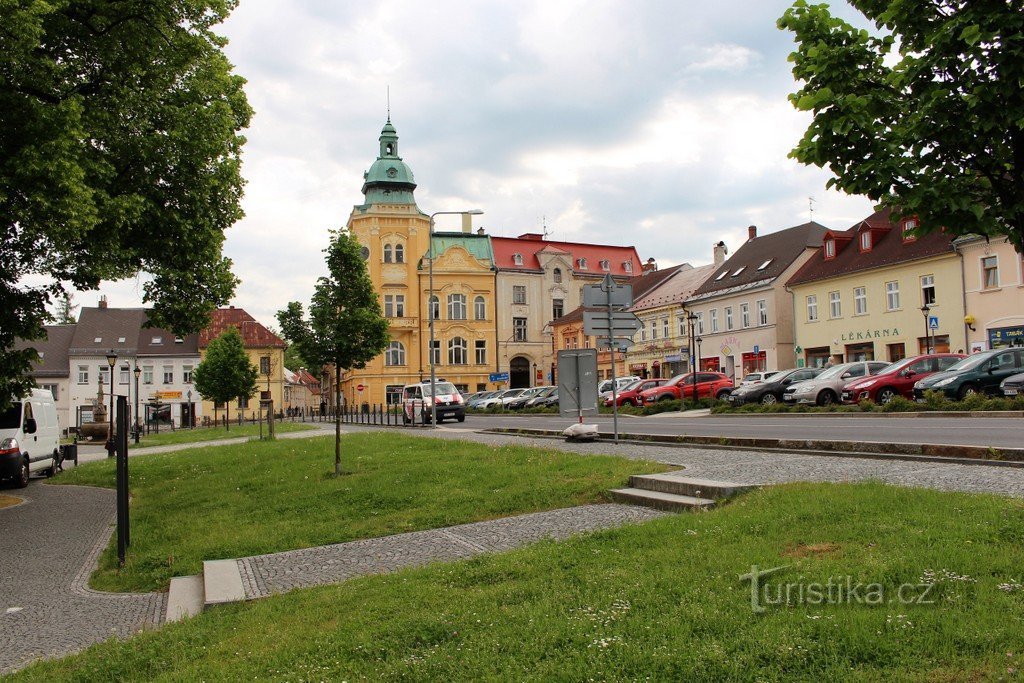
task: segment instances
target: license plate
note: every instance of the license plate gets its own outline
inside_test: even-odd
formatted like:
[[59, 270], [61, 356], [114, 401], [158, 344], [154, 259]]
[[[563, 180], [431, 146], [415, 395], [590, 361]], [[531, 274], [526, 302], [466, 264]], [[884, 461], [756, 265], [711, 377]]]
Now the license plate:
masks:
[[1004, 394], [1008, 396], [1015, 396], [1018, 394], [1018, 390], [1014, 388], [1007, 388], [1004, 390]]

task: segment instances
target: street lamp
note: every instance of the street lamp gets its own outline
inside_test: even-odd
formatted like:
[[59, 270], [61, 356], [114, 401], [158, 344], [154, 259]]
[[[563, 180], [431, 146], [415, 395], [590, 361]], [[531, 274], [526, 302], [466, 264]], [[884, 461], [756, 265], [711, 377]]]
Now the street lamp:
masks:
[[686, 317], [688, 323], [689, 335], [688, 341], [690, 357], [690, 370], [692, 379], [693, 391], [693, 400], [695, 404], [697, 400], [697, 379], [696, 368], [698, 363], [699, 357], [697, 353], [695, 341], [695, 327], [696, 321], [700, 318], [690, 310]]
[[140, 427], [138, 415], [139, 415], [139, 380], [141, 373], [141, 369], [136, 363], [133, 371], [135, 382], [135, 403], [134, 418], [135, 426], [134, 443], [138, 444], [140, 440]]
[[[477, 209], [462, 211], [440, 211], [432, 213], [429, 218], [428, 277], [428, 287], [429, 345], [428, 349], [430, 370], [431, 404], [431, 428], [437, 428], [436, 399], [435, 395], [436, 379], [435, 356], [434, 348], [435, 338], [434, 292], [433, 275], [434, 251], [433, 243], [434, 223], [434, 218], [439, 215], [482, 215], [484, 211]], [[440, 308], [439, 301], [436, 307]]]
[[106, 355], [106, 359], [109, 367], [110, 383], [110, 399], [109, 428], [107, 444], [108, 457], [114, 457], [114, 428], [113, 424], [114, 402], [114, 384], [113, 371], [118, 357], [115, 351], [111, 348]]
[[930, 307], [926, 301], [920, 310], [922, 311], [924, 319], [925, 339], [925, 354], [931, 354], [931, 343], [929, 327], [929, 317]]
[[194, 428], [194, 423], [192, 407], [192, 392], [190, 388], [186, 394], [188, 402], [188, 406], [187, 411], [189, 426], [190, 429]]

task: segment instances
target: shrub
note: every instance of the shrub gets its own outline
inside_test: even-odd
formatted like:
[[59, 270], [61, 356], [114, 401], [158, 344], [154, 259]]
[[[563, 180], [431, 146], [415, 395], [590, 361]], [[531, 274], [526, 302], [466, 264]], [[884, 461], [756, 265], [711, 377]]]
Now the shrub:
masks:
[[888, 403], [881, 406], [881, 411], [886, 413], [901, 412], [910, 412], [920, 410], [917, 404], [901, 396], [896, 396], [889, 401]]

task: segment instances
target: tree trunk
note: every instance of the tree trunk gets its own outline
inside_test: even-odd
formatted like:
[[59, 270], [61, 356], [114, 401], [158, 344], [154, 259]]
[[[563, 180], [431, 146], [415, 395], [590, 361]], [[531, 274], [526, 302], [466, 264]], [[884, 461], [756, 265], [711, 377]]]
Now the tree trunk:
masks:
[[268, 427], [268, 440], [275, 440], [274, 415], [274, 405], [272, 399], [268, 403], [268, 415], [267, 419]]
[[340, 366], [336, 364], [335, 367], [335, 464], [335, 476], [341, 476], [340, 439], [341, 435], [340, 418], [341, 401], [340, 384]]

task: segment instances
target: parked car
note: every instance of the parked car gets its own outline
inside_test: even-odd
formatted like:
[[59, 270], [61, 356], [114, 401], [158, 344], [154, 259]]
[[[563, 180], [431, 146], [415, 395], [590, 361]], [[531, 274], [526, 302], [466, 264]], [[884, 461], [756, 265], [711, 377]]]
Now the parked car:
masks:
[[[669, 379], [647, 379], [645, 380], [638, 380], [626, 385], [616, 393], [616, 404], [619, 406], [638, 406], [643, 404], [638, 395], [643, 391], [661, 386], [666, 383]], [[610, 407], [614, 404], [610, 394], [601, 402], [605, 407]]]
[[498, 394], [500, 391], [487, 391], [483, 392], [480, 392], [471, 397], [466, 403], [466, 407], [472, 409], [478, 408], [481, 402]]
[[943, 372], [936, 373], [914, 384], [914, 397], [919, 400], [924, 400], [925, 392], [930, 390], [941, 391], [949, 398], [962, 399], [972, 394], [979, 393], [994, 395], [998, 394], [1001, 381], [1024, 371], [1024, 348], [1010, 348], [986, 351], [974, 354], [963, 359]]
[[[438, 424], [448, 418], [454, 418], [461, 422], [465, 422], [465, 405], [461, 395], [452, 383], [444, 381], [439, 381], [432, 385], [430, 381], [426, 381], [407, 385], [403, 389], [403, 422], [407, 424], [417, 420], [425, 424], [431, 422], [435, 410]], [[432, 408], [432, 403], [436, 404], [436, 408]]]
[[[612, 391], [612, 379], [607, 379], [599, 383], [598, 388], [598, 393], [599, 403], [611, 396]], [[626, 386], [641, 379], [639, 376], [628, 376], [624, 377], [619, 377], [615, 379], [616, 393], [620, 391]]]
[[535, 407], [541, 405], [547, 399], [554, 395], [555, 399], [555, 403], [557, 406], [557, 386], [548, 386], [542, 388], [542, 391], [532, 398], [528, 399], [524, 407], [529, 408]]
[[1024, 373], [1012, 375], [1004, 380], [1000, 385], [1000, 389], [1005, 397], [1014, 398], [1024, 393]]
[[558, 387], [556, 387], [547, 395], [536, 399], [532, 407], [559, 407]]
[[891, 364], [881, 361], [856, 361], [836, 365], [827, 368], [816, 377], [790, 386], [783, 393], [783, 402], [822, 405], [838, 403], [843, 387], [852, 380], [857, 378], [876, 375]]
[[27, 487], [31, 473], [43, 472], [50, 476], [56, 473], [60, 462], [59, 449], [60, 427], [52, 391], [33, 388], [26, 397], [13, 400], [11, 405], [6, 411], [0, 412], [0, 480], [13, 479], [18, 487]]
[[541, 386], [528, 389], [524, 391], [518, 396], [507, 403], [508, 409], [517, 410], [524, 408], [526, 406], [527, 402], [536, 397], [545, 390], [551, 388], [546, 386]]
[[527, 389], [521, 388], [509, 389], [497, 392], [492, 396], [479, 402], [476, 407], [479, 409], [486, 409], [492, 406], [497, 406], [506, 407], [509, 402], [523, 393]]
[[778, 374], [778, 371], [758, 371], [746, 374], [742, 379], [740, 383], [740, 386], [762, 383], [774, 375]]
[[874, 376], [857, 379], [847, 384], [842, 390], [841, 399], [844, 403], [858, 403], [863, 400], [870, 400], [880, 404], [886, 404], [898, 396], [913, 400], [913, 387], [916, 382], [930, 375], [947, 369], [965, 357], [964, 354], [931, 354], [909, 357], [893, 363]]
[[755, 384], [742, 385], [734, 389], [726, 399], [733, 405], [740, 405], [747, 403], [775, 404], [781, 401], [784, 391], [791, 385], [817, 377], [822, 372], [823, 368], [802, 368], [777, 372], [766, 380]]
[[[692, 398], [694, 389], [694, 373], [686, 373], [675, 376], [661, 386], [640, 392], [639, 397], [645, 405], [650, 405], [663, 400], [681, 400], [685, 394], [686, 398]], [[726, 398], [733, 388], [733, 383], [725, 374], [716, 372], [697, 372], [696, 377], [697, 398]]]

